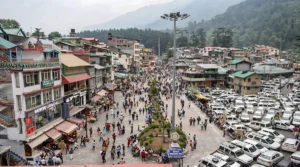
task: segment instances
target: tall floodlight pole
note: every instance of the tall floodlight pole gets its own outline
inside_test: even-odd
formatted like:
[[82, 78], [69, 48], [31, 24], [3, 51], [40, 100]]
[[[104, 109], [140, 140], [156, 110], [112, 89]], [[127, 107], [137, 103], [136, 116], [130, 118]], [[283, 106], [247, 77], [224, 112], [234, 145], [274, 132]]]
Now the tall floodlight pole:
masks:
[[160, 18], [168, 20], [173, 21], [174, 25], [173, 38], [173, 81], [172, 104], [172, 131], [175, 132], [175, 95], [175, 82], [176, 66], [175, 67], [176, 59], [176, 23], [179, 19], [183, 20], [189, 17], [191, 15], [185, 14], [180, 14], [180, 12], [175, 13], [165, 14]]

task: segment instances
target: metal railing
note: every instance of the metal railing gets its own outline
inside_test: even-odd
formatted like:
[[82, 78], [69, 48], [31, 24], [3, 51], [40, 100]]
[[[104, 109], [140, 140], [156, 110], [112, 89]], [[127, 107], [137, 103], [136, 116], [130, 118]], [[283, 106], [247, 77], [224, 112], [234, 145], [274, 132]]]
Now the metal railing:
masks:
[[85, 90], [86, 88], [86, 86], [85, 85], [81, 85], [79, 88], [75, 88], [72, 90], [68, 90], [70, 91], [65, 92], [65, 96], [66, 96], [78, 91]]
[[13, 122], [14, 120], [14, 118], [11, 118], [2, 114], [0, 114], [0, 118], [1, 118], [8, 122]]
[[13, 60], [12, 58], [12, 62], [18, 62], [26, 64], [40, 63], [51, 62], [59, 62], [59, 59], [58, 58], [44, 59], [39, 60], [29, 59], [18, 59], [14, 58]]

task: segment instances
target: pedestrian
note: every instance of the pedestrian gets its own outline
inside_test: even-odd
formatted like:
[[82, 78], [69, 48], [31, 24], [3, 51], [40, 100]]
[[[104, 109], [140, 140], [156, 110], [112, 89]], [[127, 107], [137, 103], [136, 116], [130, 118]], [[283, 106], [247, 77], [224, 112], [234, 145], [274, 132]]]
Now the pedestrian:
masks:
[[120, 159], [120, 156], [121, 148], [119, 144], [116, 149], [118, 159], [119, 157]]
[[136, 114], [136, 120], [138, 120], [138, 114]]
[[204, 127], [204, 123], [202, 121], [201, 125], [201, 129], [202, 131]]
[[122, 157], [121, 160], [119, 163], [122, 165], [126, 164], [125, 163], [125, 161]]
[[123, 156], [125, 156], [125, 145], [123, 143], [122, 146]]
[[193, 120], [191, 116], [189, 120], [190, 126], [192, 126], [192, 125]]
[[192, 152], [193, 150], [193, 144], [192, 140], [190, 140], [190, 144], [189, 142], [191, 149]]
[[117, 113], [117, 117], [119, 117], [119, 112], [118, 109], [116, 115]]
[[193, 148], [195, 151], [197, 143], [197, 142], [198, 141], [194, 140], [193, 144]]
[[121, 127], [121, 124], [119, 122], [117, 123], [118, 131]]
[[114, 121], [112, 124], [113, 131], [115, 131], [115, 126], [116, 126]]
[[132, 117], [133, 122], [135, 120], [135, 116], [133, 112], [132, 115], [131, 114]]
[[129, 138], [131, 137], [127, 138], [127, 146], [129, 147], [131, 143], [131, 138]]
[[196, 119], [194, 117], [193, 120], [193, 126], [195, 126]]
[[97, 131], [98, 137], [100, 135], [100, 131], [101, 131], [99, 127], [98, 126]]
[[66, 154], [70, 151], [70, 149], [69, 151], [70, 146], [67, 142], [65, 146], [66, 150]]
[[204, 129], [206, 132], [207, 127], [207, 123], [205, 123], [204, 125]]
[[101, 154], [102, 160], [104, 164], [106, 162], [105, 155], [106, 157], [106, 152], [104, 151], [102, 151]]
[[180, 129], [182, 129], [182, 121], [180, 117]]
[[131, 124], [131, 117], [130, 115], [128, 119], [129, 125]]
[[198, 116], [197, 119], [197, 123], [199, 126], [199, 123], [201, 120], [200, 116]]
[[108, 119], [108, 113], [106, 113], [106, 122]]
[[95, 146], [96, 144], [95, 139], [92, 144], [93, 148], [92, 146], [92, 150], [95, 150]]
[[224, 127], [223, 133], [223, 137], [225, 137], [226, 133], [226, 131]]
[[114, 132], [113, 135], [112, 133], [113, 143], [115, 143], [116, 138], [116, 134]]
[[100, 135], [99, 142], [104, 141], [103, 137], [103, 133], [101, 131], [100, 133], [99, 137]]
[[115, 146], [112, 146], [111, 153], [111, 158], [113, 161], [116, 153], [115, 150]]
[[131, 124], [131, 135], [133, 132], [133, 124]]
[[146, 161], [145, 160], [146, 153], [144, 149], [141, 153], [142, 159], [142, 161]]
[[74, 150], [73, 150], [74, 152], [76, 148], [78, 151], [78, 144], [75, 140], [74, 145]]
[[145, 111], [145, 108], [143, 108], [142, 111], [143, 115]]
[[190, 109], [191, 102], [189, 100], [189, 105], [188, 103]]
[[89, 130], [90, 132], [90, 137], [92, 137], [92, 131], [93, 133], [92, 128], [91, 126]]
[[73, 158], [73, 148], [71, 148], [69, 152], [70, 158], [71, 161]]

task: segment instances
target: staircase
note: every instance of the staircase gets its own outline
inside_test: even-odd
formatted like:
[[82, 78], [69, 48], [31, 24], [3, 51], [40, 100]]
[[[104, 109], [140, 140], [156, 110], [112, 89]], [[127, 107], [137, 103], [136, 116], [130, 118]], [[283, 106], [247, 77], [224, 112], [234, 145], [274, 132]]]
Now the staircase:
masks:
[[[0, 83], [11, 83], [12, 79], [11, 81], [11, 77], [10, 70], [8, 69], [6, 70], [4, 69], [0, 71]], [[8, 55], [5, 53], [1, 51], [0, 52], [0, 62], [10, 62], [9, 55]]]
[[25, 163], [27, 161], [20, 156], [14, 152], [9, 150], [8, 153], [10, 157], [10, 166], [25, 166]]
[[5, 53], [1, 51], [0, 52], [0, 62], [10, 62], [9, 57], [10, 56]]
[[17, 127], [17, 125], [14, 119], [6, 116], [2, 114], [0, 114], [0, 124], [7, 128], [12, 127]]
[[0, 105], [7, 106], [13, 106], [14, 102], [13, 101], [13, 97], [12, 99], [13, 95], [11, 94], [6, 94], [2, 92], [0, 92]]

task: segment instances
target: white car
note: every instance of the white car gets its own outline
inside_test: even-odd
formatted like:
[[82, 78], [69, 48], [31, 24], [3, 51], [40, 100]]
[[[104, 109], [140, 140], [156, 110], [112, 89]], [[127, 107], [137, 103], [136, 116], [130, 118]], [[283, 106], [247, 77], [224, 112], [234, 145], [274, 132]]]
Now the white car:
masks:
[[254, 106], [251, 104], [247, 104], [246, 107], [246, 112], [249, 113], [253, 114], [254, 112]]
[[272, 166], [273, 166], [279, 162], [284, 158], [284, 155], [281, 153], [277, 151], [274, 151], [270, 150], [268, 151], [263, 153], [258, 157], [257, 162], [260, 164], [267, 166], [267, 167]]
[[262, 120], [262, 122], [268, 123], [272, 123], [272, 122], [274, 119], [274, 117], [269, 115], [266, 115]]
[[261, 131], [268, 133], [273, 136], [279, 138], [283, 140], [285, 139], [285, 136], [284, 135], [277, 132], [276, 130], [267, 128], [262, 128]]
[[282, 144], [281, 149], [287, 151], [292, 152], [296, 152], [298, 150], [300, 142], [299, 140], [290, 138], [287, 138]]
[[253, 115], [253, 120], [261, 120], [262, 118], [262, 112], [260, 111], [255, 111]]
[[298, 98], [294, 98], [292, 101], [293, 105], [299, 105], [300, 103], [300, 99]]
[[294, 117], [292, 123], [293, 125], [298, 126], [300, 125], [300, 117], [298, 116], [299, 117]]
[[288, 131], [293, 131], [293, 130], [295, 126], [291, 125], [288, 123], [284, 122], [280, 120], [275, 120], [275, 127], [276, 129], [280, 129]]
[[292, 115], [291, 114], [287, 114], [285, 112], [281, 118], [281, 121], [284, 122], [291, 124], [292, 120]]
[[233, 160], [233, 159], [226, 155], [219, 152], [215, 152], [217, 153], [213, 153], [212, 156], [213, 156], [226, 162], [227, 162], [227, 166], [225, 167], [240, 167], [241, 165]]
[[241, 122], [250, 122], [250, 118], [248, 113], [246, 112], [242, 112], [240, 118]]
[[241, 130], [245, 132], [245, 133], [253, 131], [252, 129], [247, 127], [243, 124], [234, 124], [236, 125], [232, 125], [231, 128], [236, 131], [237, 130]]
[[290, 157], [290, 159], [293, 163], [297, 164], [300, 164], [300, 151], [298, 151], [294, 152]]
[[244, 142], [252, 145], [258, 150], [261, 152], [259, 153], [263, 153], [269, 150], [270, 149], [268, 149], [260, 144], [259, 142], [249, 139], [245, 139]]

